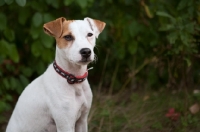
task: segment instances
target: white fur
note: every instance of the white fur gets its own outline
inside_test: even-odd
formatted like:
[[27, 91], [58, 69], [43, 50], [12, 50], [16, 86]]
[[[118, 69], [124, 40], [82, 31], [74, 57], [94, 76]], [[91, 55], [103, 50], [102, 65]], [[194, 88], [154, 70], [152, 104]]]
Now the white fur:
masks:
[[[79, 84], [69, 84], [66, 79], [60, 76], [54, 69], [52, 64], [50, 64], [46, 71], [27, 86], [19, 98], [7, 127], [6, 132], [87, 132], [87, 119], [91, 105], [92, 101], [92, 93], [87, 79], [83, 82]], [[56, 54], [55, 59], [57, 63], [60, 67], [66, 71], [71, 73], [77, 76], [83, 75], [87, 70], [87, 64], [90, 62], [83, 64], [78, 62], [81, 60], [81, 56], [79, 52], [82, 48], [89, 48], [92, 52], [90, 58], [92, 62], [94, 59], [94, 54], [93, 49], [95, 45], [95, 36], [98, 36], [95, 31], [92, 30], [87, 20], [86, 19], [82, 21], [80, 20], [73, 21], [69, 26], [72, 33], [75, 37], [73, 44], [67, 46], [61, 49], [56, 46]], [[88, 38], [86, 34], [90, 32], [94, 34], [92, 37]]]

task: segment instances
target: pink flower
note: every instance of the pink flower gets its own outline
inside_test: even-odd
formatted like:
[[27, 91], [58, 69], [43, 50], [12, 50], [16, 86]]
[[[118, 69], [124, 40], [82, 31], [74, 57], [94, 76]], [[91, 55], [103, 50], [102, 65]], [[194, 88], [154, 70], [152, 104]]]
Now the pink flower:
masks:
[[174, 121], [178, 120], [180, 116], [180, 113], [175, 112], [175, 109], [174, 108], [171, 108], [168, 110], [168, 114], [167, 112], [165, 116]]

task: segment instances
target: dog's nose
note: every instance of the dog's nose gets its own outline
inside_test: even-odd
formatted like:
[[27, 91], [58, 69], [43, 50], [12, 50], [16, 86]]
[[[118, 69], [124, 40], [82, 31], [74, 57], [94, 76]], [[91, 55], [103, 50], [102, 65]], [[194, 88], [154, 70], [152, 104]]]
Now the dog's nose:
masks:
[[88, 48], [82, 48], [80, 51], [81, 56], [85, 58], [86, 58], [90, 57], [91, 53], [91, 50]]

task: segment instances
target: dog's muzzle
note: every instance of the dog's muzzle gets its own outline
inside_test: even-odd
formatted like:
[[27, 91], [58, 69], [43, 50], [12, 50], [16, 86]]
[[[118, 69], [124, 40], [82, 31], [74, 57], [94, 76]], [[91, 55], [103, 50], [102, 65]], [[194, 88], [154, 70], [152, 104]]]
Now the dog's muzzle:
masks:
[[80, 53], [82, 57], [83, 58], [87, 60], [91, 55], [91, 50], [88, 48], [82, 48], [80, 51]]

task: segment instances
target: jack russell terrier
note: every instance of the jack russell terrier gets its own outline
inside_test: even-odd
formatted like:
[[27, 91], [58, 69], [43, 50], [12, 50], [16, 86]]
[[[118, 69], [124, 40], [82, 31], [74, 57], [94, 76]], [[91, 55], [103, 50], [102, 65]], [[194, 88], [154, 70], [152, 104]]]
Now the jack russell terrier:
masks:
[[47, 23], [43, 27], [46, 34], [53, 36], [56, 40], [56, 48], [55, 61], [51, 64], [49, 66], [46, 71], [27, 86], [19, 98], [8, 124], [6, 132], [88, 132], [87, 118], [91, 107], [92, 99], [92, 93], [87, 78], [88, 74], [87, 65], [95, 59], [95, 55], [93, 50], [95, 46], [95, 41], [98, 36], [103, 30], [106, 24], [101, 21], [89, 18], [85, 18], [84, 20], [67, 20], [62, 17]]

